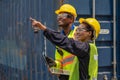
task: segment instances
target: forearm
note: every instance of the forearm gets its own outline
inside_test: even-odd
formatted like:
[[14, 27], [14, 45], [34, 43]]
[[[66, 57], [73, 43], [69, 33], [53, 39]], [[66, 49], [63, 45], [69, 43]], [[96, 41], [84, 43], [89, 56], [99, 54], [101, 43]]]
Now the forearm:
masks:
[[58, 46], [63, 48], [65, 46], [69, 43], [69, 41], [67, 37], [68, 36], [65, 36], [56, 31], [48, 29], [47, 28], [44, 32], [44, 36], [50, 41], [54, 44]]

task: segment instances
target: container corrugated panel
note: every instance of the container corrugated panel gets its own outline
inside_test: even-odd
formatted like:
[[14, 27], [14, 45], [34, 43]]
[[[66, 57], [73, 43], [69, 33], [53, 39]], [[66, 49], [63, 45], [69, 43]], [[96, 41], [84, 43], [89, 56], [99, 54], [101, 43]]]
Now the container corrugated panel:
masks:
[[120, 36], [119, 38], [120, 30], [120, 26], [119, 28], [120, 24], [120, 7], [119, 9], [120, 0], [117, 0], [117, 3], [116, 7], [117, 5], [116, 11], [117, 9], [117, 16], [116, 14], [117, 18], [117, 23], [116, 21], [117, 25], [117, 33], [116, 31], [117, 35], [116, 33], [117, 37], [117, 43], [116, 41], [117, 45], [117, 54], [118, 52], [117, 57], [117, 76], [118, 80], [120, 80]]
[[[0, 42], [0, 80], [54, 80], [57, 78], [55, 77], [50, 75], [45, 64], [41, 58], [44, 51], [44, 46], [45, 48], [44, 42], [44, 38], [41, 31], [39, 33], [35, 34], [32, 28], [29, 18], [32, 17], [43, 22], [45, 24], [51, 26], [51, 28], [55, 28], [54, 26], [56, 25], [54, 19], [55, 15], [52, 14], [54, 14], [54, 10], [56, 7], [56, 2], [58, 1], [53, 0], [47, 1], [49, 0], [0, 0]], [[51, 47], [47, 48], [48, 55], [50, 55], [52, 52], [54, 48], [47, 40], [47, 45], [51, 45]]]

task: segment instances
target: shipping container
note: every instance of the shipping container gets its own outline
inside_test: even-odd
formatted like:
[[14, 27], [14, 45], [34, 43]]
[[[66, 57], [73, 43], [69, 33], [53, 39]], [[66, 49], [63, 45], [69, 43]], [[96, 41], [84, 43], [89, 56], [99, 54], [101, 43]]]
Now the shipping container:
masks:
[[119, 38], [120, 30], [120, 26], [119, 28], [120, 24], [120, 7], [119, 9], [120, 4], [120, 0], [117, 0], [116, 4], [117, 3], [116, 13], [117, 11], [116, 15], [117, 19], [116, 17], [116, 30], [117, 28], [116, 33], [116, 44], [117, 48], [116, 46], [117, 54], [117, 59], [116, 57], [117, 61], [117, 79], [120, 80], [120, 36]]
[[76, 8], [78, 15], [75, 22], [76, 27], [79, 23], [78, 24], [78, 19], [82, 17], [85, 18], [89, 17], [93, 17], [99, 20], [101, 27], [100, 35], [96, 41], [96, 44], [98, 48], [99, 58], [98, 56], [99, 63], [98, 76], [98, 80], [120, 80], [120, 37], [118, 37], [120, 32], [120, 11], [119, 7], [120, 1], [118, 0], [0, 0], [0, 33], [1, 31], [0, 38], [0, 80], [57, 80], [57, 78], [55, 75], [51, 75], [48, 71], [47, 67], [42, 57], [45, 54], [53, 58], [54, 58], [54, 55], [55, 45], [51, 44], [42, 34], [42, 31], [37, 32], [39, 33], [34, 33], [29, 18], [31, 17], [36, 19], [40, 21], [45, 25], [50, 28], [57, 30], [58, 30], [56, 19], [56, 15], [54, 11], [59, 8], [59, 6], [63, 3], [68, 3], [72, 5]]

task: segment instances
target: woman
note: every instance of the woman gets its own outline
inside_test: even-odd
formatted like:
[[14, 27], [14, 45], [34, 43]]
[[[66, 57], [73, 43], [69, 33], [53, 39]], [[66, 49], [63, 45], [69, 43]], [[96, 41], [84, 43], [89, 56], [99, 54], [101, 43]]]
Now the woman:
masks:
[[74, 34], [74, 38], [72, 39], [71, 37], [70, 39], [63, 35], [58, 32], [54, 31], [49, 29], [41, 23], [42, 22], [36, 21], [37, 20], [31, 18], [32, 24], [33, 26], [37, 26], [39, 29], [44, 31], [43, 33], [46, 38], [50, 41], [57, 46], [58, 46], [63, 49], [64, 49], [74, 55], [77, 56], [76, 62], [74, 67], [75, 67], [77, 68], [73, 68], [78, 70], [78, 72], [74, 72], [74, 70], [72, 70], [72, 72], [69, 76], [69, 80], [97, 80], [98, 64], [98, 54], [96, 46], [94, 42], [94, 40], [98, 37], [100, 30], [100, 25], [98, 21], [94, 18], [88, 18], [86, 19], [80, 18], [79, 22], [81, 23], [76, 29]]

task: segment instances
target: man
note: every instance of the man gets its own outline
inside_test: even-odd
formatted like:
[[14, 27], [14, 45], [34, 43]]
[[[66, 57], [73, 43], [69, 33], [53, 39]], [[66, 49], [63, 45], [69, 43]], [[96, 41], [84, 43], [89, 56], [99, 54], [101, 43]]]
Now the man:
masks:
[[[39, 27], [40, 29], [44, 31], [44, 36], [54, 44], [67, 51], [76, 56], [78, 57], [76, 58], [75, 56], [75, 61], [77, 62], [73, 62], [73, 65], [74, 67], [71, 67], [71, 74], [69, 75], [69, 79], [67, 80], [97, 80], [98, 63], [98, 56], [97, 49], [95, 45], [94, 40], [98, 37], [100, 30], [100, 25], [98, 21], [94, 18], [88, 18], [86, 19], [80, 18], [80, 20], [79, 20], [81, 24], [80, 24], [78, 28], [76, 28], [73, 39], [72, 38], [68, 38], [65, 36], [55, 31], [53, 31], [49, 29], [40, 22], [35, 20], [36, 19], [31, 19], [32, 21], [32, 25], [35, 26]], [[75, 74], [76, 75], [72, 75], [72, 74]], [[74, 68], [75, 66], [77, 68]], [[77, 71], [79, 72], [76, 72]]]
[[[61, 29], [62, 27], [61, 34], [68, 36], [68, 38], [72, 38], [73, 36], [74, 31], [75, 27], [73, 24], [75, 19], [76, 19], [77, 15], [76, 10], [72, 5], [68, 4], [63, 4], [59, 9], [54, 12], [57, 14], [57, 19], [58, 25]], [[75, 56], [66, 51], [62, 49], [57, 46], [56, 45], [55, 57], [55, 61], [57, 65], [56, 68], [59, 69], [63, 69], [68, 71], [71, 72], [71, 67], [73, 67], [73, 65], [72, 65], [74, 61], [75, 57]], [[59, 80], [68, 80], [69, 77], [66, 75], [60, 75], [59, 78]]]

